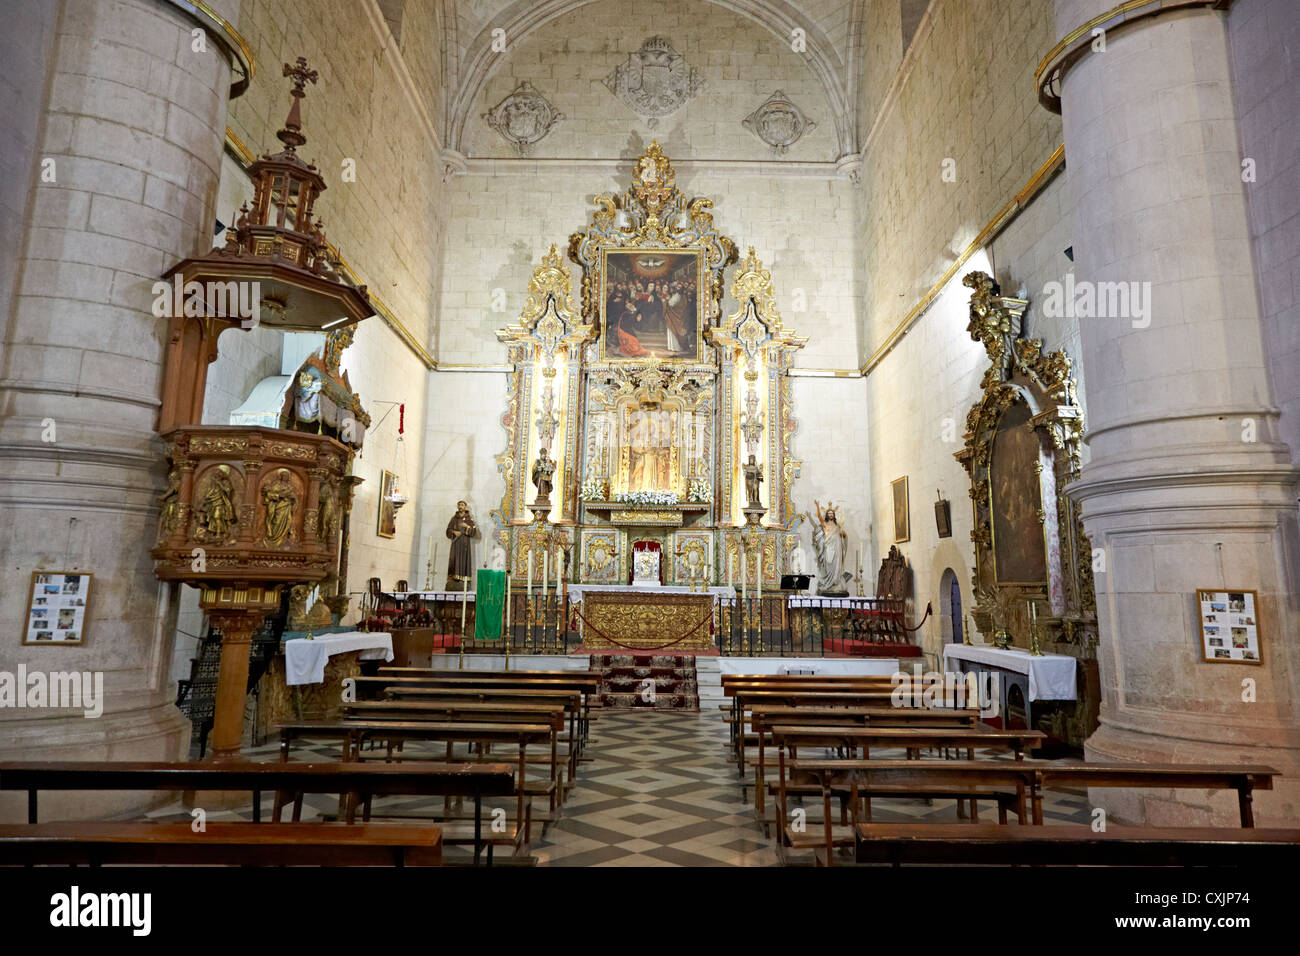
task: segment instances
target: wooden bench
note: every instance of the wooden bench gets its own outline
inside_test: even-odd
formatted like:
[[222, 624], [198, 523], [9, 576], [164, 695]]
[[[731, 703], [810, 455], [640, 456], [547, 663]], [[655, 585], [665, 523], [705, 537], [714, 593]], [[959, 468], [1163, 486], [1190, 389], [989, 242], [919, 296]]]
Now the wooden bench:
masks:
[[130, 822], [65, 822], [38, 824], [0, 825], [0, 865], [45, 865], [96, 866], [118, 864], [155, 865], [306, 866], [440, 866], [442, 861], [442, 835], [439, 827], [383, 824], [344, 825], [329, 823], [261, 824], [233, 822], [209, 822], [201, 832], [194, 832], [190, 823], [165, 824]]
[[549, 703], [562, 705], [570, 715], [570, 738], [576, 737], [585, 743], [588, 738], [589, 712], [589, 701], [580, 691], [545, 688], [532, 689], [445, 687], [393, 687], [390, 699], [398, 701], [432, 701], [440, 703], [477, 701], [484, 703]]
[[[394, 741], [418, 740], [447, 744], [446, 762], [452, 760], [452, 746], [457, 743], [486, 746], [498, 743], [513, 744], [518, 747], [518, 787], [521, 804], [517, 820], [524, 828], [524, 843], [530, 842], [531, 811], [521, 803], [526, 797], [547, 796], [549, 804], [548, 822], [555, 822], [563, 783], [563, 766], [559, 760], [557, 738], [565, 723], [562, 711], [556, 710], [545, 719], [538, 715], [532, 723], [475, 721], [394, 720], [356, 720], [295, 722], [281, 725], [281, 759], [287, 762], [292, 740], [301, 737], [329, 737], [342, 741], [343, 760], [362, 762], [378, 758], [388, 762], [430, 758], [412, 758], [407, 754], [394, 751]], [[527, 780], [528, 746], [549, 743], [549, 774], [546, 783]], [[369, 740], [383, 740], [386, 745], [382, 754], [363, 752], [362, 745]]]
[[798, 707], [816, 706], [867, 707], [891, 707], [895, 701], [892, 691], [811, 691], [791, 689], [775, 690], [753, 690], [737, 688], [733, 692], [733, 708], [729, 722], [731, 727], [730, 738], [733, 747], [738, 747], [743, 739], [746, 712], [760, 705], [778, 705]]
[[1300, 864], [1300, 829], [1155, 828], [1108, 825], [1104, 832], [1095, 832], [1085, 826], [1009, 827], [995, 825], [863, 823], [856, 827], [855, 856], [858, 863], [1018, 865], [1081, 866], [1246, 866]]
[[28, 791], [28, 824], [38, 823], [38, 796], [41, 791], [246, 791], [251, 793], [253, 822], [261, 822], [261, 793], [276, 793], [272, 821], [279, 823], [283, 808], [292, 803], [295, 824], [300, 818], [303, 794], [339, 794], [347, 823], [354, 823], [358, 802], [374, 795], [439, 796], [472, 797], [475, 809], [473, 841], [475, 863], [479, 863], [484, 846], [492, 847], [483, 839], [481, 810], [483, 797], [512, 796], [516, 791], [513, 767], [499, 763], [435, 763], [413, 766], [342, 763], [167, 762], [15, 761], [0, 763], [0, 790]]

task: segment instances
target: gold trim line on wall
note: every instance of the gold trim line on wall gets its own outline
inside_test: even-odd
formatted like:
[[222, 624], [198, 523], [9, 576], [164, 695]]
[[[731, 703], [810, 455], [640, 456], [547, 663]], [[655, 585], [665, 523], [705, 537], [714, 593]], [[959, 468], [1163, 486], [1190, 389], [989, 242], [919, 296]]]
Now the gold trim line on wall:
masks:
[[861, 376], [867, 376], [898, 343], [936, 300], [944, 288], [975, 253], [992, 242], [1037, 195], [1064, 165], [1064, 144], [1060, 144], [1020, 191], [1016, 194], [963, 250], [956, 260], [887, 337], [860, 369]]

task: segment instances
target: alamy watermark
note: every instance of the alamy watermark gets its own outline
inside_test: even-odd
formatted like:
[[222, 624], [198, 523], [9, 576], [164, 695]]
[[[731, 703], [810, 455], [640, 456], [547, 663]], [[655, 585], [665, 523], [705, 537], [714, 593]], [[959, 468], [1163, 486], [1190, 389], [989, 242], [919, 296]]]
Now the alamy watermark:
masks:
[[202, 283], [195, 281], [183, 282], [181, 274], [175, 274], [171, 283], [161, 280], [154, 283], [152, 289], [154, 297], [152, 313], [159, 318], [176, 316], [233, 318], [240, 320], [241, 328], [250, 329], [260, 325], [261, 284], [256, 281], [210, 281]]
[[87, 719], [99, 718], [103, 712], [104, 672], [58, 672], [28, 671], [25, 664], [20, 664], [16, 672], [0, 671], [0, 708], [50, 708], [81, 709]]
[[994, 673], [988, 671], [967, 673], [923, 671], [920, 664], [914, 664], [911, 675], [900, 670], [892, 676], [891, 705], [897, 708], [927, 708], [944, 707], [956, 709], [978, 709], [980, 716], [985, 718], [997, 716], [1001, 713], [999, 684]]
[[1152, 282], [1125, 281], [1107, 282], [1076, 281], [1073, 273], [1067, 273], [1062, 282], [1050, 281], [1044, 285], [1043, 315], [1050, 318], [1112, 318], [1129, 319], [1135, 329], [1145, 329], [1151, 325]]

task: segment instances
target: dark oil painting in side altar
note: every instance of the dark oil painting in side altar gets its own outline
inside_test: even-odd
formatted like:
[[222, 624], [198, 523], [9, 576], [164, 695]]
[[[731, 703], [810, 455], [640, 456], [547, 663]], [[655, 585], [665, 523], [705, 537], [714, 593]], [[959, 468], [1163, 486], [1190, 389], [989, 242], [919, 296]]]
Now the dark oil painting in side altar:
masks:
[[702, 336], [701, 307], [701, 253], [642, 248], [631, 250], [608, 250], [605, 254], [602, 296], [602, 360], [657, 359], [663, 361], [697, 361], [700, 356]]

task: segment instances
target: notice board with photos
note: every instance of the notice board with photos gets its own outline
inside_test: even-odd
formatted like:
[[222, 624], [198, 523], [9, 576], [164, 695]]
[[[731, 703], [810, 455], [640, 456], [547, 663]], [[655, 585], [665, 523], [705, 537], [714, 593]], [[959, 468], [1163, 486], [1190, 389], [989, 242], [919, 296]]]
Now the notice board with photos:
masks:
[[1258, 622], [1257, 591], [1238, 589], [1208, 590], [1198, 590], [1198, 599], [1203, 658], [1207, 662], [1222, 663], [1229, 662], [1257, 664], [1262, 663], [1261, 644]]
[[84, 643], [91, 587], [92, 573], [85, 572], [37, 571], [32, 574], [28, 609], [24, 625], [23, 645], [78, 645]]

